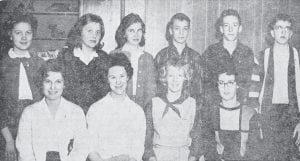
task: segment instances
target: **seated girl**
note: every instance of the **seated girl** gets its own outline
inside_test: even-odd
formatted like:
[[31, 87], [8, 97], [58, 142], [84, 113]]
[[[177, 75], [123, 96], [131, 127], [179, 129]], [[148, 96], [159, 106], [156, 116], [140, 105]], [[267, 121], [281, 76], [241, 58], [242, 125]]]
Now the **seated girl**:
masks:
[[237, 100], [237, 94], [236, 92], [238, 87], [235, 80], [236, 76], [234, 66], [231, 64], [227, 64], [219, 67], [218, 76], [218, 82], [217, 82], [219, 93], [222, 99], [220, 103], [214, 107], [212, 107], [211, 115], [213, 128], [215, 135], [215, 143], [216, 153], [215, 159], [228, 160], [255, 160], [259, 159], [257, 153], [253, 151], [257, 149], [252, 146], [257, 144], [258, 146], [256, 138], [258, 138], [258, 130], [256, 115], [256, 111], [252, 108], [245, 105], [240, 104]]
[[131, 79], [133, 73], [133, 69], [126, 55], [120, 52], [109, 55], [111, 64], [108, 70], [107, 76], [111, 91], [103, 98], [92, 105], [87, 114], [87, 119], [88, 129], [90, 136], [90, 143], [91, 147], [89, 155], [89, 159], [92, 161], [98, 161], [102, 160], [109, 161], [141, 161], [144, 150], [144, 145], [146, 129], [146, 122], [144, 113], [141, 107], [128, 97], [126, 91], [128, 81]]
[[182, 61], [176, 58], [168, 60], [164, 68], [164, 72], [160, 75], [160, 79], [167, 87], [167, 91], [160, 95], [154, 98], [146, 105], [145, 109], [147, 124], [147, 129], [145, 147], [144, 160], [155, 161], [187, 161], [190, 154], [189, 145], [190, 147], [192, 139], [190, 133], [193, 127], [196, 111], [196, 100], [190, 97], [186, 89], [187, 81], [190, 79], [189, 70], [186, 64]]
[[86, 132], [86, 122], [83, 110], [78, 106], [61, 97], [64, 87], [64, 74], [60, 65], [53, 60], [49, 60], [44, 66], [42, 66], [38, 73], [40, 74], [37, 78], [37, 83], [41, 88], [44, 98], [41, 100], [25, 108], [21, 116], [18, 131], [16, 142], [16, 146], [19, 153], [19, 161], [85, 161], [86, 157], [85, 152], [86, 147], [84, 147], [85, 143], [83, 142]]

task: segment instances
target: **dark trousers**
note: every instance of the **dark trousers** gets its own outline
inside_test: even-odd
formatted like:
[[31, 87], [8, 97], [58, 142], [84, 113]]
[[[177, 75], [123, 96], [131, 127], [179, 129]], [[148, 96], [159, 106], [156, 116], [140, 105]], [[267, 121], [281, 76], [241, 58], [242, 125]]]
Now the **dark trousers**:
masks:
[[269, 107], [262, 107], [265, 108], [269, 108], [265, 114], [263, 114], [262, 123], [262, 127], [264, 140], [265, 160], [274, 160], [285, 161], [290, 160], [298, 154], [296, 145], [295, 144], [295, 140], [293, 137], [293, 131], [298, 122], [297, 111], [295, 108], [287, 104], [274, 104]]

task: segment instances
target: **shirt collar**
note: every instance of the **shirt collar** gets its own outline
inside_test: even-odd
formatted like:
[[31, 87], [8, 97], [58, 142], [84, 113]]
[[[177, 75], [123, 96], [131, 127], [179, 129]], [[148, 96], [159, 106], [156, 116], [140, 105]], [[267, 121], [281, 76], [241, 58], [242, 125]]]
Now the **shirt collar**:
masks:
[[[65, 116], [66, 117], [67, 110], [66, 101], [63, 97], [61, 97], [61, 101], [57, 110], [55, 118], [59, 115], [57, 114], [63, 113]], [[52, 119], [52, 117], [51, 114], [48, 108], [48, 106], [45, 100], [45, 96], [40, 102], [40, 104], [41, 110], [47, 113], [49, 113], [49, 117], [50, 115]]]
[[88, 65], [91, 60], [96, 57], [98, 57], [98, 55], [96, 51], [92, 51], [94, 52], [88, 54], [83, 52], [80, 48], [74, 48], [73, 51], [75, 57], [77, 57], [83, 62], [87, 65]]
[[10, 48], [10, 50], [8, 52], [9, 57], [13, 59], [16, 58], [30, 58], [31, 57], [28, 51], [26, 51], [26, 52], [22, 54], [18, 54], [14, 52], [13, 48]]

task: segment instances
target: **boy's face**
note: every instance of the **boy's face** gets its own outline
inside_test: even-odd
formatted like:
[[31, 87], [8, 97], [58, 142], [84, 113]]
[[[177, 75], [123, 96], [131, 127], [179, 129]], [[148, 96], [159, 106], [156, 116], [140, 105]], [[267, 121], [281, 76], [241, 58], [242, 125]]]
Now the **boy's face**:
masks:
[[224, 73], [219, 75], [218, 83], [218, 87], [220, 95], [222, 98], [222, 100], [228, 101], [233, 99], [236, 98], [236, 90], [237, 86], [235, 80], [235, 75], [227, 75], [227, 73]]
[[168, 91], [175, 92], [173, 93], [180, 92], [182, 91], [183, 84], [185, 80], [184, 69], [182, 68], [171, 66], [169, 66], [167, 70], [167, 81]]
[[237, 40], [238, 36], [238, 34], [242, 31], [242, 27], [239, 23], [238, 17], [229, 15], [223, 18], [223, 23], [221, 27], [220, 25], [220, 30], [222, 34], [223, 32], [223, 39], [227, 40], [228, 41], [233, 41]]
[[274, 28], [275, 29], [271, 30], [271, 34], [274, 39], [275, 39], [275, 43], [282, 44], [287, 44], [293, 33], [291, 29], [291, 23], [287, 21], [280, 20], [275, 23]]
[[173, 22], [173, 26], [170, 28], [169, 29], [170, 34], [172, 35], [173, 41], [174, 41], [181, 44], [185, 44], [187, 40], [189, 32], [189, 25], [187, 21], [185, 20], [181, 20], [175, 19]]

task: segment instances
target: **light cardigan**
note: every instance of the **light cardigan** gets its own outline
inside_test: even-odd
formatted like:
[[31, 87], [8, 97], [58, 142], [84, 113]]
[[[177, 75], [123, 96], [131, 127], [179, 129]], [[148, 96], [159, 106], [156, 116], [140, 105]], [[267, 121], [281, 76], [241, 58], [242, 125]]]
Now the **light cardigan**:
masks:
[[98, 152], [102, 159], [107, 159], [111, 157], [120, 155], [124, 154], [134, 158], [138, 161], [141, 161], [144, 150], [144, 144], [146, 129], [146, 124], [145, 115], [141, 107], [128, 98], [128, 95], [122, 102], [118, 102], [111, 97], [109, 92], [104, 98], [98, 101], [91, 106], [87, 114], [87, 118], [88, 130], [90, 135], [90, 139], [89, 143], [91, 146], [91, 152]]
[[[86, 122], [84, 114], [80, 107], [68, 101], [61, 97], [61, 102], [55, 117], [58, 125], [58, 129], [50, 129], [49, 125], [49, 121], [53, 120], [47, 105], [44, 99], [36, 103], [25, 108], [23, 112], [20, 120], [18, 133], [16, 141], [16, 146], [19, 153], [19, 161], [46, 161], [46, 152], [49, 151], [48, 146], [51, 140], [51, 131], [56, 130], [58, 138], [54, 138], [56, 139], [51, 141], [59, 140], [59, 144], [58, 147], [61, 161], [85, 161], [87, 154], [86, 150], [87, 148], [85, 143], [84, 143], [86, 135]], [[68, 146], [71, 139], [74, 139], [73, 148], [68, 156]]]

